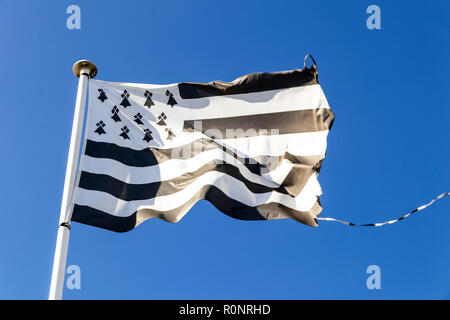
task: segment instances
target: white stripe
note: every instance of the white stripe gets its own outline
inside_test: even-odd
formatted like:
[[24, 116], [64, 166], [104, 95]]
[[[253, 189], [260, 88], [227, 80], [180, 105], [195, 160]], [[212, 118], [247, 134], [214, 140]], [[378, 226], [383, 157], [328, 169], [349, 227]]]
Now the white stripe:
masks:
[[[89, 84], [89, 114], [86, 134], [88, 138], [95, 141], [110, 142], [135, 149], [141, 149], [149, 146], [165, 148], [171, 148], [189, 143], [201, 137], [201, 133], [188, 133], [182, 131], [184, 120], [215, 118], [288, 111], [308, 109], [329, 108], [322, 90], [319, 85], [315, 85], [247, 94], [214, 97], [189, 100], [183, 100], [178, 97], [174, 96], [179, 104], [172, 108], [166, 104], [168, 99], [164, 91], [168, 89], [175, 95], [178, 91], [178, 87], [174, 85], [158, 87], [153, 92], [152, 100], [156, 104], [149, 109], [144, 106], [145, 100], [143, 89], [130, 87], [119, 84], [92, 80]], [[119, 105], [122, 100], [120, 95], [125, 89], [131, 93], [129, 99], [132, 106], [124, 108]], [[119, 115], [122, 121], [116, 123], [111, 118], [111, 110], [115, 104], [120, 110]], [[146, 128], [151, 129], [154, 140], [148, 143], [143, 140], [144, 135], [142, 130]], [[106, 134], [99, 135], [95, 132], [98, 121], [104, 121]], [[163, 112], [167, 115], [166, 126], [157, 126], [158, 116]], [[128, 127], [131, 140], [125, 140], [119, 135], [122, 133], [121, 128], [126, 125]], [[103, 102], [97, 99], [99, 87], [104, 90], [108, 98]], [[144, 125], [139, 125], [134, 121], [134, 117], [137, 113], [141, 113]], [[172, 141], [167, 139], [167, 128], [171, 129], [176, 136]], [[193, 103], [200, 103], [204, 107], [189, 105]]]
[[186, 111], [182, 110], [180, 114], [188, 119], [204, 119], [239, 116], [268, 113], [277, 112], [323, 108], [330, 108], [325, 98], [320, 85], [311, 85], [307, 86], [251, 93], [217, 96], [187, 100], [183, 100], [187, 105], [180, 104], [181, 108], [185, 107]]
[[[280, 203], [290, 208], [300, 211], [307, 211], [311, 209], [322, 192], [316, 174], [312, 175], [299, 195], [295, 198], [287, 195], [272, 191], [267, 193], [259, 194], [252, 193], [242, 182], [234, 178], [223, 173], [213, 171], [206, 173], [182, 190], [171, 195], [161, 196], [152, 199], [135, 201], [125, 201], [118, 199], [111, 195], [103, 192], [86, 190], [81, 188], [77, 188], [74, 197], [74, 203], [80, 205], [85, 205], [105, 212], [116, 216], [125, 217], [129, 216], [138, 210], [145, 209], [151, 209], [159, 211], [167, 211], [175, 209], [181, 206], [190, 200], [204, 185], [212, 185], [217, 187], [229, 197], [249, 206], [256, 206], [272, 202]], [[176, 220], [180, 220], [184, 213], [180, 213]]]
[[[223, 145], [237, 151], [241, 157], [271, 156], [282, 156], [286, 151], [296, 156], [313, 156], [326, 154], [328, 130], [314, 132], [286, 134], [280, 135], [257, 136], [232, 139], [221, 139], [215, 140]], [[93, 141], [113, 143], [119, 146], [137, 150], [145, 149], [148, 145], [138, 145], [129, 143], [129, 140], [117, 139], [113, 139], [106, 135], [95, 135], [88, 138]], [[179, 140], [176, 145], [171, 145], [170, 148], [179, 148], [179, 152], [185, 146], [205, 136], [200, 133], [185, 133], [182, 140]], [[133, 136], [132, 139], [142, 139], [142, 137]], [[112, 128], [118, 132], [115, 132], [119, 135], [117, 128]], [[168, 149], [169, 145], [165, 148], [159, 149]], [[199, 142], [199, 147], [201, 150], [201, 145]]]
[[247, 180], [273, 188], [277, 188], [285, 178], [293, 166], [292, 162], [286, 159], [281, 162], [277, 168], [269, 172], [259, 175], [253, 173], [238, 160], [219, 149], [213, 149], [201, 153], [189, 159], [174, 159], [168, 160], [160, 164], [147, 167], [136, 167], [128, 166], [112, 159], [94, 158], [89, 156], [83, 155], [82, 170], [91, 173], [108, 175], [124, 182], [134, 184], [143, 184], [161, 181], [165, 181], [176, 178], [186, 173], [190, 173], [196, 171], [209, 162], [214, 161], [224, 161], [238, 168], [241, 173]]
[[296, 156], [312, 156], [325, 154], [327, 145], [328, 130], [313, 132], [277, 135], [259, 136], [218, 140], [228, 147], [235, 149], [241, 153], [240, 156], [245, 155], [249, 157], [254, 157], [262, 155], [279, 156], [283, 155], [286, 152]]
[[258, 92], [217, 96], [194, 99], [182, 99], [179, 92], [177, 84], [159, 85], [154, 85], [127, 83], [116, 83], [92, 79], [90, 82], [92, 85], [94, 96], [97, 92], [96, 89], [101, 88], [105, 91], [109, 99], [120, 103], [122, 99], [120, 96], [125, 89], [130, 93], [130, 101], [134, 105], [144, 106], [146, 98], [144, 95], [145, 90], [150, 90], [152, 93], [152, 99], [155, 104], [161, 104], [166, 105], [168, 98], [165, 94], [166, 90], [172, 92], [176, 100], [179, 117], [183, 119], [203, 119], [238, 116], [267, 113], [288, 111], [321, 108], [330, 108], [322, 90], [319, 84]]

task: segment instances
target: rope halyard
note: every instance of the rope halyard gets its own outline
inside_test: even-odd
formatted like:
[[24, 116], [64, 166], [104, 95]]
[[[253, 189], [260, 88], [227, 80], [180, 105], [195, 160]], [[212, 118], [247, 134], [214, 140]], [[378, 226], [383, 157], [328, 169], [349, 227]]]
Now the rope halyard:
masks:
[[397, 222], [406, 218], [412, 214], [422, 210], [433, 204], [436, 201], [446, 196], [450, 195], [450, 192], [446, 192], [441, 194], [432, 200], [428, 203], [419, 207], [404, 215], [396, 219], [383, 222], [379, 223], [361, 224], [356, 224], [351, 222], [339, 220], [334, 218], [326, 217], [318, 217], [317, 216], [316, 221], [329, 221], [338, 222], [347, 225], [352, 226], [365, 227], [369, 226], [370, 227], [377, 227], [389, 224], [392, 224]]

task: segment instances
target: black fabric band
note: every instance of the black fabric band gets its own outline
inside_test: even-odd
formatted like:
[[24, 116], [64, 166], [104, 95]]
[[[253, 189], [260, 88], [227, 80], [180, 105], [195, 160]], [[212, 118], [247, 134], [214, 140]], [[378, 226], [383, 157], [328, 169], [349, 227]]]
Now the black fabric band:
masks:
[[70, 222], [63, 222], [58, 226], [63, 227], [65, 227], [69, 229], [70, 231], [71, 229], [71, 227]]
[[186, 82], [178, 84], [180, 95], [182, 99], [194, 99], [218, 96], [252, 93], [272, 90], [285, 89], [295, 87], [305, 86], [318, 84], [317, 76], [319, 75], [314, 67], [300, 70], [294, 70], [270, 73], [254, 73], [243, 76], [231, 82], [215, 81], [208, 83], [190, 83]]

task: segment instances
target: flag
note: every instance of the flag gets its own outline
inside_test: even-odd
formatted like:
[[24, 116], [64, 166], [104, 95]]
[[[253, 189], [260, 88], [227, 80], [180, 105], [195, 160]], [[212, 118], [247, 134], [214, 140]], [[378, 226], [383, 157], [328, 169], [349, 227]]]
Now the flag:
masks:
[[334, 115], [318, 82], [318, 70], [313, 66], [302, 69], [269, 73], [256, 73], [243, 76], [231, 82], [183, 83], [160, 85], [109, 82], [91, 79], [89, 83], [88, 107], [83, 146], [75, 189], [72, 199], [72, 221], [120, 232], [131, 230], [148, 218], [160, 218], [170, 222], [177, 222], [201, 199], [207, 199], [219, 210], [233, 218], [248, 220], [266, 220], [291, 218], [310, 226], [317, 226], [317, 217], [322, 210], [319, 197], [322, 192], [317, 178], [326, 152], [327, 136], [334, 119]]

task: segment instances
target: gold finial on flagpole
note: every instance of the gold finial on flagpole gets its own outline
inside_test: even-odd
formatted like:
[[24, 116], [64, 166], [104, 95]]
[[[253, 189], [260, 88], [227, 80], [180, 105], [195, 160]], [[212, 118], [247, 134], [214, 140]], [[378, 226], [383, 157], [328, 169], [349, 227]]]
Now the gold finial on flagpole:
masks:
[[73, 66], [73, 72], [76, 77], [79, 78], [82, 73], [82, 69], [88, 72], [89, 76], [90, 79], [94, 78], [97, 74], [97, 67], [91, 62], [87, 60], [78, 60]]

